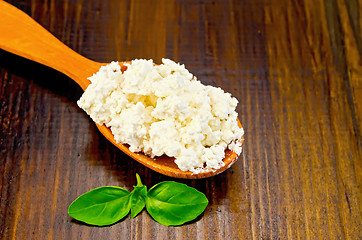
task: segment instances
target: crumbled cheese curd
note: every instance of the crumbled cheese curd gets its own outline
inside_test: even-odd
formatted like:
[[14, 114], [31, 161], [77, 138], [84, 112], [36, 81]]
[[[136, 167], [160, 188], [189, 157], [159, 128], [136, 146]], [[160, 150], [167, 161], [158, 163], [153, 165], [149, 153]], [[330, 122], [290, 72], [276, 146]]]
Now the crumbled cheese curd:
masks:
[[89, 78], [91, 82], [78, 102], [79, 107], [83, 108], [97, 124], [104, 124], [111, 129], [117, 143], [128, 144], [131, 152], [143, 152], [151, 157], [165, 155], [175, 158], [175, 162], [182, 171], [191, 171], [195, 173], [218, 169], [224, 165], [225, 149], [228, 148], [239, 155], [242, 149], [238, 141], [244, 134], [243, 129], [238, 127], [236, 108], [238, 100], [219, 88], [202, 85], [184, 66], [167, 59], [162, 59], [162, 65], [155, 65], [152, 60], [145, 60], [139, 59], [127, 64], [127, 70], [122, 74], [119, 62], [113, 62], [106, 66], [101, 67], [99, 71]]

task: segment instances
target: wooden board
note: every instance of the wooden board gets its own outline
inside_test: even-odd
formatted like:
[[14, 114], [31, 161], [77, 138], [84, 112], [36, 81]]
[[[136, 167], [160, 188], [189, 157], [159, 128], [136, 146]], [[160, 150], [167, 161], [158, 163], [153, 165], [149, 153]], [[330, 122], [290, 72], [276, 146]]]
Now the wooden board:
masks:
[[338, 0], [314, 1], [310, 0], [180, 1], [167, 0], [155, 1], [53, 1], [25, 0], [21, 1], [8, 1], [26, 12], [67, 45], [84, 56], [99, 62], [122, 61], [140, 58], [152, 58], [159, 64], [164, 57], [181, 62], [205, 84], [221, 87], [239, 99], [239, 118], [245, 130], [245, 140], [242, 154], [232, 168], [215, 177], [199, 180], [176, 180], [196, 188], [205, 193], [210, 202], [203, 215], [194, 221], [181, 227], [165, 227], [154, 221], [146, 211], [133, 219], [129, 216], [113, 226], [100, 228], [87, 226], [75, 221], [67, 215], [67, 207], [79, 195], [93, 188], [106, 185], [115, 185], [130, 189], [136, 184], [135, 173], [139, 173], [144, 183], [149, 187], [163, 180], [174, 180], [146, 168], [118, 150], [101, 135], [92, 121], [76, 104], [83, 91], [73, 81], [58, 72], [0, 50], [0, 239], [293, 239], [362, 239], [362, 158], [361, 154], [362, 92], [362, 17], [360, 11], [362, 3], [356, 0]]

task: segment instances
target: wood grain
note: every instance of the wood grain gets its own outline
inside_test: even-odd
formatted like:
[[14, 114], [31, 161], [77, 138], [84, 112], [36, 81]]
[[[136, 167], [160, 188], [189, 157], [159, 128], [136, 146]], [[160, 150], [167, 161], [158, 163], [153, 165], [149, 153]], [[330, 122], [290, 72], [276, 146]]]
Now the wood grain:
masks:
[[334, 0], [316, 1], [308, 0], [180, 1], [53, 1], [24, 0], [20, 1], [8, 1], [26, 12], [71, 48], [83, 55], [98, 62], [123, 61], [138, 58], [152, 58], [158, 63], [163, 56], [181, 62], [204, 83], [221, 87], [239, 99], [239, 118], [246, 132], [243, 152], [232, 168], [217, 176], [202, 180], [179, 180], [205, 193], [210, 202], [204, 214], [194, 221], [181, 227], [165, 227], [157, 223], [144, 211], [134, 219], [129, 216], [113, 226], [103, 228], [89, 227], [73, 220], [67, 214], [68, 205], [79, 195], [95, 187], [106, 185], [115, 185], [130, 189], [136, 184], [135, 173], [139, 173], [145, 184], [150, 187], [158, 182], [171, 179], [146, 168], [132, 160], [112, 145], [99, 133], [94, 124], [75, 104], [83, 91], [67, 77], [55, 71], [0, 50], [0, 239], [277, 239], [362, 239], [362, 158], [361, 154], [362, 92], [362, 66], [361, 3], [357, 0]]

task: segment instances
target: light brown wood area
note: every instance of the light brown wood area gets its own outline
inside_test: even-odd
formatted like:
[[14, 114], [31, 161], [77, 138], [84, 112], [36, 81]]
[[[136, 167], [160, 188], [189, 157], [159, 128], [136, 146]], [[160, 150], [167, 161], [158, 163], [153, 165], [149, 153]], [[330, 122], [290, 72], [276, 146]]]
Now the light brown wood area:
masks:
[[[174, 179], [155, 172], [133, 160], [109, 142], [98, 130], [95, 124], [76, 104], [83, 91], [73, 80], [55, 70], [0, 50], [0, 239], [362, 239], [362, 159], [361, 155], [362, 91], [362, 3], [357, 0], [293, 0], [189, 1], [175, 0], [153, 1], [77, 1], [54, 1], [25, 0], [21, 1], [7, 1], [28, 14], [69, 47], [82, 55], [97, 62], [126, 61], [138, 58], [154, 59], [157, 64], [165, 57], [182, 63], [204, 83], [223, 88], [239, 100], [238, 110], [240, 120], [245, 130], [243, 153], [231, 168], [214, 177], [198, 180]], [[96, 187], [108, 185], [121, 186], [131, 191], [136, 182], [135, 173], [140, 174], [144, 184], [150, 187], [164, 180], [173, 180], [187, 184], [205, 193], [209, 200], [209, 205], [201, 216], [192, 222], [179, 227], [166, 227], [155, 222], [145, 210], [133, 220], [129, 215], [115, 225], [100, 228], [88, 226], [74, 220], [66, 214], [69, 204], [79, 195]]]

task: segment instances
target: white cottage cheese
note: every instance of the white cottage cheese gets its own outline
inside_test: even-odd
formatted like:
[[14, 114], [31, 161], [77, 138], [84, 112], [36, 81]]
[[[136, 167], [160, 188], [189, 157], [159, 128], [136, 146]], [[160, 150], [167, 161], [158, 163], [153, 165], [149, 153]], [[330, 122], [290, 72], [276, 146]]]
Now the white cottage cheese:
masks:
[[163, 59], [161, 65], [155, 65], [152, 60], [133, 60], [123, 74], [117, 61], [101, 68], [96, 74], [89, 78], [91, 82], [78, 102], [79, 107], [83, 108], [97, 124], [104, 124], [111, 129], [116, 142], [129, 145], [129, 149], [134, 152], [143, 152], [152, 157], [166, 155], [175, 158], [175, 162], [181, 170], [185, 171], [189, 170], [195, 173], [217, 169], [223, 166], [223, 159], [227, 147], [240, 155], [241, 147], [237, 142], [244, 133], [242, 128], [238, 128], [236, 108], [238, 101], [228, 93], [225, 93], [222, 89], [203, 85], [183, 66], [168, 59]]

